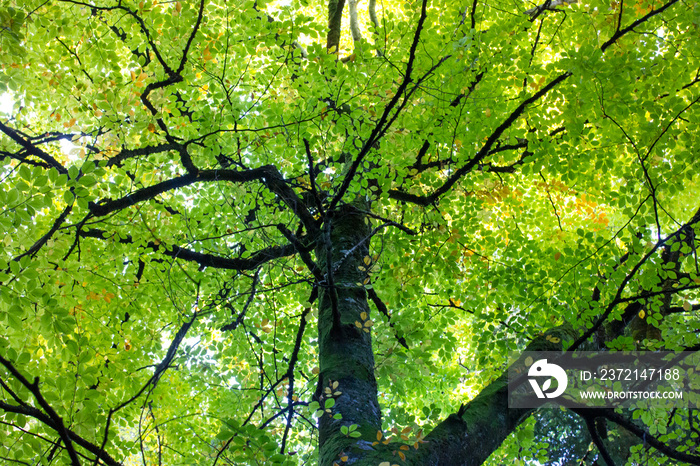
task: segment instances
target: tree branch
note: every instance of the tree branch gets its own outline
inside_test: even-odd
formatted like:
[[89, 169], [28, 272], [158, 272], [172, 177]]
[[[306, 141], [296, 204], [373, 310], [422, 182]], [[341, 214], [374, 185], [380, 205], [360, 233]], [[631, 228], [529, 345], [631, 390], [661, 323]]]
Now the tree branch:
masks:
[[0, 363], [7, 369], [9, 373], [31, 392], [39, 405], [48, 416], [52, 424], [51, 426], [59, 435], [67, 451], [73, 466], [80, 466], [80, 461], [74, 448], [72, 438], [64, 424], [63, 420], [43, 396], [39, 388], [39, 378], [35, 377], [34, 381], [30, 383], [15, 367], [10, 361], [0, 356]]
[[222, 331], [230, 331], [234, 330], [242, 323], [246, 313], [248, 309], [253, 301], [255, 297], [256, 291], [256, 287], [258, 282], [260, 269], [255, 272], [252, 282], [250, 294], [243, 308], [239, 313], [235, 321], [229, 324], [224, 325], [220, 330]]
[[598, 449], [605, 462], [609, 466], [615, 466], [614, 462], [602, 440], [596, 428], [593, 416], [584, 415], [581, 411], [580, 413], [583, 417], [586, 424], [588, 430], [594, 443]]
[[[57, 430], [57, 427], [52, 419], [40, 410], [30, 406], [21, 406], [13, 405], [0, 401], [0, 409], [9, 412], [25, 416], [31, 417], [46, 425], [52, 429]], [[110, 466], [121, 466], [121, 464], [114, 459], [107, 453], [95, 445], [89, 442], [71, 430], [66, 428], [66, 431], [73, 442], [93, 454], [97, 458]]]
[[0, 130], [17, 144], [24, 148], [27, 153], [40, 159], [50, 166], [57, 169], [59, 173], [68, 175], [68, 170], [55, 159], [44, 151], [36, 147], [35, 145], [21, 137], [17, 131], [0, 122]]
[[658, 8], [653, 10], [646, 15], [640, 18], [632, 23], [628, 26], [623, 29], [619, 29], [619, 24], [615, 33], [601, 46], [601, 50], [604, 52], [607, 48], [616, 42], [616, 41], [627, 33], [631, 31], [636, 27], [645, 22], [654, 16], [664, 11], [675, 4], [679, 2], [679, 0], [672, 0]]
[[17, 262], [24, 257], [34, 255], [50, 240], [63, 224], [63, 223], [72, 210], [73, 205], [69, 204], [54, 222], [50, 230], [32, 245], [27, 251], [12, 259], [12, 260]]
[[[293, 255], [296, 250], [292, 244], [277, 246], [273, 246], [257, 251], [246, 258], [228, 258], [190, 250], [173, 245], [156, 244], [155, 242], [149, 242], [145, 247], [154, 251], [158, 251], [172, 258], [184, 260], [198, 263], [202, 267], [210, 267], [214, 268], [236, 270], [240, 271], [245, 270], [255, 270], [261, 265], [274, 259]], [[87, 230], [80, 230], [77, 234], [83, 237], [100, 239], [104, 240], [109, 238], [109, 234], [106, 231], [97, 229], [91, 229]], [[131, 244], [134, 242], [132, 236], [128, 236], [117, 241], [122, 244]]]
[[89, 207], [92, 215], [99, 217], [118, 211], [144, 201], [152, 199], [161, 194], [199, 182], [212, 182], [227, 181], [237, 183], [241, 183], [259, 180], [264, 182], [271, 191], [279, 196], [282, 200], [304, 224], [308, 231], [313, 231], [317, 229], [315, 220], [303, 202], [282, 178], [278, 170], [272, 164], [253, 169], [240, 171], [236, 170], [203, 170], [189, 173], [142, 189], [116, 200], [104, 200], [99, 203], [90, 203]]
[[397, 190], [389, 190], [390, 197], [399, 201], [408, 202], [423, 206], [429, 205], [436, 201], [439, 197], [448, 192], [457, 181], [481, 162], [489, 153], [492, 147], [501, 136], [517, 119], [524, 111], [528, 105], [539, 100], [552, 89], [572, 75], [569, 71], [560, 75], [549, 83], [536, 93], [521, 103], [509, 116], [504, 122], [495, 129], [481, 148], [473, 158], [463, 166], [455, 171], [453, 175], [449, 177], [445, 183], [430, 194], [425, 196], [420, 196]]
[[611, 421], [627, 430], [657, 450], [670, 458], [696, 465], [700, 465], [700, 456], [692, 455], [675, 450], [633, 423], [629, 420], [611, 409], [595, 408], [583, 408], [579, 409], [573, 409], [574, 412], [583, 416], [603, 417]]
[[408, 344], [403, 336], [399, 336], [395, 328], [394, 322], [391, 321], [391, 317], [387, 307], [383, 301], [379, 297], [376, 292], [372, 287], [367, 289], [368, 296], [372, 301], [379, 312], [383, 314], [387, 319], [387, 321], [394, 332], [395, 337], [400, 344], [406, 349], [408, 350], [409, 348]]

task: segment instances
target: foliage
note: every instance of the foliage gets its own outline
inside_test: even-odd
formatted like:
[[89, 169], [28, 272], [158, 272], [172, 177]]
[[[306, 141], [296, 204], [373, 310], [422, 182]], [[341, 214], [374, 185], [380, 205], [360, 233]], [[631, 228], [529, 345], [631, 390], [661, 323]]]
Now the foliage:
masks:
[[[6, 234], [0, 262], [0, 384], [0, 458], [21, 464], [475, 464], [534, 459], [555, 464], [541, 441], [532, 441], [533, 421], [505, 409], [500, 382], [510, 351], [521, 351], [549, 329], [574, 328], [574, 336], [556, 338], [557, 348], [698, 349], [698, 269], [696, 253], [700, 84], [699, 3], [679, 0], [547, 1], [540, 5], [490, 0], [468, 2], [412, 1], [396, 5], [319, 2], [104, 0], [0, 0], [0, 90], [13, 106], [0, 116], [1, 224]], [[603, 419], [638, 438], [625, 461], [654, 458], [657, 464], [697, 463], [698, 432], [691, 412], [621, 413], [603, 411], [579, 414], [586, 422]], [[546, 428], [574, 429], [563, 419]]]

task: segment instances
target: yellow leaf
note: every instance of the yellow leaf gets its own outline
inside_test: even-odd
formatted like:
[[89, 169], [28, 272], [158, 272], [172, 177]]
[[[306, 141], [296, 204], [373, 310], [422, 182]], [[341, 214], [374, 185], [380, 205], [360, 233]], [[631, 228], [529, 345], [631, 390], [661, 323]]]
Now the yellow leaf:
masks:
[[345, 462], [347, 461], [349, 457], [346, 454], [345, 456], [341, 456], [341, 461]]
[[527, 356], [525, 360], [525, 365], [529, 367], [530, 366], [534, 363], [533, 358], [531, 356]]
[[382, 432], [380, 431], [378, 431], [376, 435], [376, 437], [377, 441], [381, 441], [381, 440], [383, 436]]
[[391, 462], [386, 461], [381, 463], [377, 466], [391, 466], [390, 463]]
[[686, 311], [691, 311], [692, 307], [692, 306], [687, 300], [683, 302], [683, 309]]
[[360, 316], [362, 320], [367, 320], [367, 312], [362, 311], [361, 316]]
[[404, 461], [406, 460], [406, 457], [404, 453], [400, 451], [398, 451], [398, 454], [400, 458], [401, 458], [403, 462]]
[[365, 256], [363, 260], [365, 264], [365, 265], [369, 265], [371, 262], [371, 258], [369, 256]]
[[355, 324], [357, 328], [361, 328], [363, 327], [361, 323], [359, 321], [355, 321]]
[[405, 445], [401, 445], [403, 446], [400, 446], [400, 450], [409, 450], [409, 446]]
[[332, 384], [332, 388], [335, 389], [338, 387], [339, 383], [338, 381], [334, 381]]
[[645, 316], [646, 315], [644, 310], [640, 310], [638, 316], [639, 314], [639, 318], [643, 319]]
[[486, 117], [490, 117], [492, 113], [491, 109], [490, 108], [486, 108], [485, 113]]

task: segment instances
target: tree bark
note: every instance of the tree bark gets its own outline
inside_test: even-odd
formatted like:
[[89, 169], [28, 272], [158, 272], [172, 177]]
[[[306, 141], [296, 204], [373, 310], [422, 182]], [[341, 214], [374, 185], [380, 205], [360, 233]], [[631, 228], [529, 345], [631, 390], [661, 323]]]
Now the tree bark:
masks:
[[[319, 419], [319, 431], [320, 465], [329, 466], [339, 459], [340, 453], [363, 443], [341, 433], [340, 426], [356, 424], [363, 438], [373, 438], [381, 428], [381, 416], [377, 395], [377, 385], [374, 373], [374, 360], [369, 323], [370, 313], [365, 289], [362, 285], [367, 276], [365, 258], [369, 257], [370, 226], [364, 214], [351, 205], [346, 205], [339, 208], [329, 221], [330, 227], [326, 229], [326, 238], [316, 250], [317, 261], [326, 278], [320, 298], [318, 323], [320, 372], [317, 394], [322, 408], [330, 397], [336, 401], [330, 413], [326, 413]], [[360, 449], [352, 454], [359, 458], [363, 456]], [[331, 417], [339, 413], [343, 418], [338, 420]]]
[[341, 33], [342, 14], [345, 2], [345, 0], [329, 0], [327, 44], [326, 46], [328, 51], [332, 53], [338, 53], [339, 49], [339, 44]]

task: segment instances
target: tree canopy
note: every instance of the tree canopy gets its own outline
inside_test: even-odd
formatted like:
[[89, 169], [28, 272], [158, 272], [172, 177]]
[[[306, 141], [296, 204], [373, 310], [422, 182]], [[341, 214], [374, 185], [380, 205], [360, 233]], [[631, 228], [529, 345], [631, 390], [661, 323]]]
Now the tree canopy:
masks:
[[700, 125], [700, 3], [686, 0], [548, 0], [541, 2], [412, 0], [399, 4], [337, 0], [317, 1], [0, 0], [0, 91], [5, 107], [0, 114], [0, 223], [5, 233], [0, 265], [0, 460], [8, 464], [397, 465], [564, 464], [700, 464], [697, 411], [576, 410], [549, 414], [507, 407], [506, 372], [509, 354], [535, 346], [552, 350], [619, 349], [695, 351], [700, 348], [700, 273], [697, 256]]

